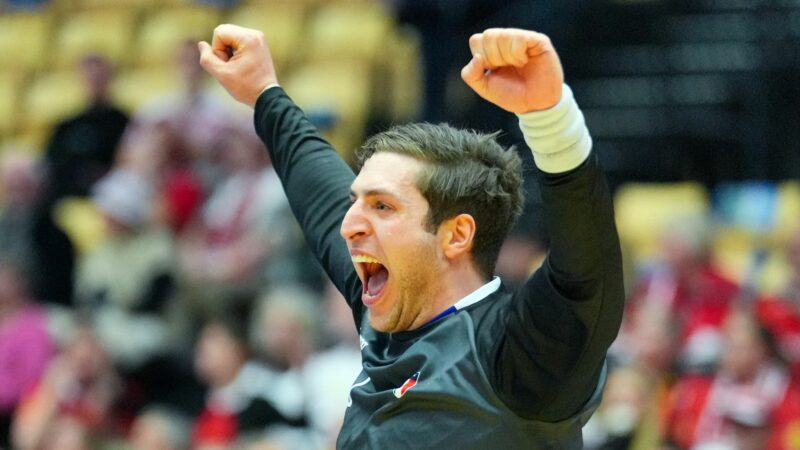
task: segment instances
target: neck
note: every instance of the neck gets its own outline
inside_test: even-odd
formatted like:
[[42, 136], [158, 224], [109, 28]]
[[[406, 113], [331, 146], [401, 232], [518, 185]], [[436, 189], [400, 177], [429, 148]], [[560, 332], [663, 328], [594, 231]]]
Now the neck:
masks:
[[423, 309], [413, 322], [409, 330], [416, 329], [430, 322], [433, 318], [485, 284], [490, 280], [483, 278], [473, 267], [465, 267], [460, 270], [453, 270], [445, 272], [438, 283], [439, 290], [432, 296], [431, 301], [427, 303], [428, 307]]

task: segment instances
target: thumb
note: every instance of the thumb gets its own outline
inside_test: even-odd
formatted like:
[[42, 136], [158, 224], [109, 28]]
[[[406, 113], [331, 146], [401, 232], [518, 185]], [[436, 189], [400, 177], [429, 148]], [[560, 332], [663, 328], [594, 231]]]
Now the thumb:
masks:
[[485, 74], [486, 68], [483, 59], [480, 55], [475, 55], [466, 66], [463, 67], [461, 71], [461, 77], [466, 84], [477, 93], [481, 95], [485, 92], [487, 81]]
[[223, 61], [217, 53], [212, 48], [209, 43], [202, 41], [198, 43], [198, 48], [200, 52], [200, 63], [203, 68], [210, 73], [214, 74], [219, 64]]

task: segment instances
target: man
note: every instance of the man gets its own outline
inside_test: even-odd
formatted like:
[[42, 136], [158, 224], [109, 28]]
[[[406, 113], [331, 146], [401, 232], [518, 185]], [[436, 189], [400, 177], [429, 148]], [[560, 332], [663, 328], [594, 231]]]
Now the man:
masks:
[[494, 143], [492, 137], [426, 124], [397, 127], [370, 139], [361, 150], [363, 164], [356, 178], [279, 86], [262, 33], [225, 24], [217, 27], [211, 44], [201, 42], [201, 63], [238, 100], [254, 107], [256, 130], [266, 143], [296, 215], [316, 256], [351, 307], [361, 338], [363, 369], [351, 389], [345, 420], [336, 446], [340, 448], [581, 449], [581, 428], [598, 403], [605, 377], [605, 352], [619, 328], [623, 297], [620, 256], [609, 193], [594, 158], [590, 156], [591, 140], [570, 90], [564, 86], [561, 64], [547, 36], [516, 29], [492, 29], [469, 38], [473, 58], [462, 71], [464, 81], [483, 98], [517, 115], [537, 164], [551, 241], [551, 251], [543, 266], [516, 292], [507, 291], [491, 274], [501, 243], [520, 207], [520, 160]]

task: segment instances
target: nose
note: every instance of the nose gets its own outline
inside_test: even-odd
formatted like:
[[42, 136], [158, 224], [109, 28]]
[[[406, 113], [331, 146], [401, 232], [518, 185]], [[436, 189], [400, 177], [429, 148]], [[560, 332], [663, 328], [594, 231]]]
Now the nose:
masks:
[[349, 242], [368, 235], [370, 232], [370, 226], [363, 213], [361, 201], [356, 201], [351, 206], [343, 219], [340, 230], [340, 234], [345, 240]]

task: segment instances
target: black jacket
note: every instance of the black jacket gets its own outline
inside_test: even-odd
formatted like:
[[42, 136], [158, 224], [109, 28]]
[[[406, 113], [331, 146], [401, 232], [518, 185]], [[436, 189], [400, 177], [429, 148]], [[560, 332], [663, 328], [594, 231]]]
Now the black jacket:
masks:
[[[341, 222], [349, 206], [349, 189], [355, 175], [279, 86], [262, 93], [255, 107], [255, 126], [267, 147], [313, 253], [350, 304], [362, 342], [363, 369], [351, 389], [345, 420], [336, 446], [340, 448], [581, 449], [581, 428], [599, 402], [605, 375], [605, 355], [619, 328], [623, 304], [623, 293], [620, 248], [614, 224], [611, 198], [602, 174], [593, 156], [577, 168], [564, 174], [538, 174], [551, 243], [549, 255], [544, 264], [517, 292], [502, 288], [472, 306], [417, 330], [391, 334], [378, 332], [370, 327], [360, 297], [362, 289], [345, 243], [338, 233]], [[400, 397], [396, 390], [412, 379], [417, 384]]]

